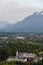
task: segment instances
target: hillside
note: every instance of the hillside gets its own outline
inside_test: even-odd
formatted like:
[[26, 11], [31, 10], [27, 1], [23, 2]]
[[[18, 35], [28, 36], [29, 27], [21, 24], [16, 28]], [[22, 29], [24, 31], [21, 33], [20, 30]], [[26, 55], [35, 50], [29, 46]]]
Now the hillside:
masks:
[[27, 17], [23, 20], [19, 22], [18, 22], [15, 24], [8, 25], [1, 29], [0, 31], [4, 31], [13, 32], [43, 32], [43, 11], [39, 13], [37, 12], [36, 12], [31, 15]]

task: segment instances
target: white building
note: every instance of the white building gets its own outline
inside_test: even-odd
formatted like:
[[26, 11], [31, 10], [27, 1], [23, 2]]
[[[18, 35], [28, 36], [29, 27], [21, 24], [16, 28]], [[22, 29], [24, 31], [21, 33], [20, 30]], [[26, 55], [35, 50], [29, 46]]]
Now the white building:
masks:
[[16, 39], [19, 39], [24, 40], [26, 38], [22, 36], [17, 36]]
[[37, 60], [36, 61], [37, 55], [36, 54], [30, 53], [20, 53], [16, 52], [16, 56], [12, 58], [8, 58], [7, 61], [16, 61], [27, 62], [27, 61], [30, 62], [36, 62]]

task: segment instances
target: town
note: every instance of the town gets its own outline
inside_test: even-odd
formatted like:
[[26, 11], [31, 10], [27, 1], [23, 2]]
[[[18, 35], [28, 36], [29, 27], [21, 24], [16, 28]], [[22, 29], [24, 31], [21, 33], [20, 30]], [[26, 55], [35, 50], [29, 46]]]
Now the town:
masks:
[[[12, 35], [11, 34], [6, 34], [5, 36], [4, 34], [2, 36], [0, 36], [0, 50], [3, 51], [3, 54], [0, 55], [0, 61], [5, 60], [9, 62], [11, 62], [11, 61], [18, 61], [18, 62], [21, 61], [21, 62], [38, 62], [38, 61], [41, 61], [43, 59], [43, 34], [27, 34], [25, 33], [25, 34], [24, 33], [21, 34], [21, 33], [20, 34], [17, 33], [16, 35], [14, 32]], [[6, 51], [5, 51], [6, 48]], [[4, 54], [4, 56], [3, 55]], [[7, 52], [6, 51], [7, 51]], [[1, 52], [0, 53], [1, 53]], [[5, 54], [4, 53], [5, 53]]]

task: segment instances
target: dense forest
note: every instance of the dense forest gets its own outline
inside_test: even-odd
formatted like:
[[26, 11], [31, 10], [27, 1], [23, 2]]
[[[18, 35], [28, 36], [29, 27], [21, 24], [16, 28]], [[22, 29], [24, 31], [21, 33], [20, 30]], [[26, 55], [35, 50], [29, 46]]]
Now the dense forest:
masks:
[[[39, 52], [43, 51], [43, 43], [41, 43], [29, 42], [17, 40], [12, 40], [14, 41], [10, 40], [5, 40], [2, 46], [1, 48], [0, 46], [0, 60], [3, 60], [9, 57], [10, 56], [15, 56], [16, 55], [16, 51], [21, 52], [23, 52], [34, 53], [38, 55]], [[43, 54], [42, 55], [43, 57]]]
[[[16, 40], [12, 39], [8, 39], [6, 40], [5, 40], [0, 48], [0, 65], [43, 65], [43, 60], [36, 63], [31, 62], [27, 62], [23, 63], [24, 62], [19, 62], [15, 61], [17, 62], [11, 61], [13, 62], [7, 62], [6, 59], [10, 56], [15, 56], [16, 55], [16, 51], [21, 52], [23, 52], [34, 53], [38, 55], [39, 53], [39, 52], [43, 51], [43, 43], [33, 42], [28, 42], [24, 40]], [[42, 55], [43, 57], [43, 54]]]

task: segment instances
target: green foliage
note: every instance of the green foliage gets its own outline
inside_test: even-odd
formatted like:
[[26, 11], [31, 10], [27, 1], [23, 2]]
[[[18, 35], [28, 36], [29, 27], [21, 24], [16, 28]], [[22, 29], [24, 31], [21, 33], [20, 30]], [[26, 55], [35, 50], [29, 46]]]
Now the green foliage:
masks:
[[[39, 52], [43, 51], [43, 44], [39, 43], [35, 43], [31, 42], [30, 44], [30, 42], [26, 42], [22, 40], [17, 41], [19, 40], [8, 40], [8, 43], [5, 41], [3, 45], [0, 49], [0, 59], [2, 60], [3, 59], [7, 59], [7, 57], [11, 56], [15, 56], [16, 55], [16, 51], [21, 52], [29, 52], [30, 54], [30, 52], [38, 54]], [[12, 41], [13, 41], [13, 42], [12, 43]]]

